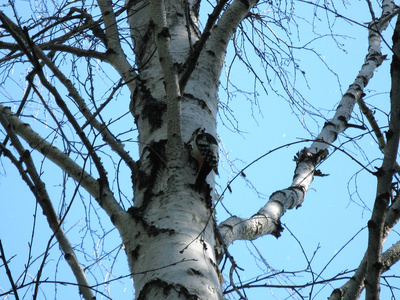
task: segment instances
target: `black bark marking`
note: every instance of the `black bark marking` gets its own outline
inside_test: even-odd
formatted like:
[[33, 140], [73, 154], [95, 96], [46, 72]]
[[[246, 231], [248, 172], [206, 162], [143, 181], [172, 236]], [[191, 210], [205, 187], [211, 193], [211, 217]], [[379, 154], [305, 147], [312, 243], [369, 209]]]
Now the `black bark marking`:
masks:
[[147, 118], [151, 128], [151, 132], [161, 127], [163, 123], [163, 117], [167, 110], [167, 105], [165, 102], [154, 100], [149, 100], [151, 101], [146, 101], [146, 103], [142, 111], [142, 117], [143, 119]]
[[154, 289], [159, 289], [163, 292], [164, 296], [168, 296], [172, 290], [176, 291], [178, 294], [183, 295], [183, 298], [190, 300], [198, 300], [200, 299], [197, 295], [191, 294], [187, 288], [182, 285], [178, 284], [172, 284], [158, 278], [156, 278], [146, 283], [140, 292], [140, 293], [137, 299], [139, 300], [143, 300], [147, 299], [146, 296], [148, 293]]

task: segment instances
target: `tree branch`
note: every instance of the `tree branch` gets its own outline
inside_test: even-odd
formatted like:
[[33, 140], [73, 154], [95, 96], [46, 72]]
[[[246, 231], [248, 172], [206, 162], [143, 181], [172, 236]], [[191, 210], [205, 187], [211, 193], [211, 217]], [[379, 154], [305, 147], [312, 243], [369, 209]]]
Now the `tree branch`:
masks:
[[[104, 46], [106, 43], [103, 32], [99, 25], [102, 20], [94, 21], [91, 15], [84, 10], [74, 7], [73, 7], [65, 17], [56, 20], [54, 23], [48, 24], [41, 30], [32, 36], [32, 40], [34, 40], [56, 26], [72, 19], [80, 19], [85, 18], [85, 23], [75, 27], [68, 31], [64, 34], [53, 39], [48, 42], [42, 44], [38, 44], [39, 47], [44, 50], [50, 50], [54, 49], [58, 51], [62, 51], [72, 53], [78, 56], [84, 56], [91, 57], [107, 61], [107, 58], [106, 54], [96, 51], [82, 49], [62, 44], [72, 39], [71, 38], [75, 35], [88, 29], [89, 29], [103, 42]], [[12, 60], [25, 54], [19, 44], [17, 44], [6, 42], [0, 42], [0, 49], [8, 49], [14, 52], [18, 50], [23, 51], [14, 55], [8, 55], [1, 59], [0, 62]], [[72, 16], [73, 12], [78, 12], [79, 15]]]
[[102, 61], [108, 61], [108, 56], [102, 52], [91, 50], [82, 49], [75, 47], [67, 45], [61, 44], [47, 43], [37, 45], [40, 49], [45, 50], [50, 50], [73, 54], [77, 56], [78, 57], [87, 57], [101, 60]]
[[[341, 287], [334, 290], [328, 300], [350, 300], [359, 299], [360, 295], [363, 290], [365, 286], [365, 278], [367, 271], [367, 254], [365, 254], [356, 272], [352, 278]], [[389, 270], [391, 266], [392, 266], [400, 260], [400, 242], [397, 242], [388, 249], [382, 254], [382, 273], [383, 273]]]
[[[333, 291], [329, 299], [330, 300], [349, 300], [358, 299], [361, 293], [365, 286], [365, 281], [367, 270], [367, 254], [366, 252], [359, 266], [356, 271], [351, 280], [350, 280], [341, 287]], [[386, 214], [385, 219], [383, 237], [383, 241], [385, 240], [392, 229], [397, 223], [400, 218], [400, 194], [392, 201], [393, 203]], [[398, 261], [400, 255], [400, 251], [398, 252], [399, 247], [398, 242], [382, 254], [382, 265], [383, 267], [382, 272], [387, 271], [392, 265]]]
[[97, 0], [104, 20], [106, 39], [107, 54], [109, 58], [110, 63], [125, 80], [132, 94], [135, 90], [136, 84], [133, 77], [137, 75], [132, 69], [132, 67], [129, 63], [125, 54], [121, 46], [121, 42], [119, 37], [118, 24], [116, 19], [116, 15], [112, 6], [112, 1], [104, 0]]
[[[21, 157], [21, 160], [10, 159], [17, 167], [23, 179], [34, 194], [46, 217], [47, 221], [55, 236], [74, 275], [79, 285], [80, 295], [81, 293], [86, 300], [91, 300], [95, 298], [89, 286], [90, 286], [85, 274], [65, 233], [58, 218], [44, 184], [37, 172], [29, 151], [24, 148], [10, 125], [4, 113], [0, 113], [0, 121], [2, 124], [11, 140], [13, 146], [18, 152]], [[23, 161], [26, 167], [26, 172], [22, 166]], [[26, 174], [29, 174], [30, 180], [27, 178]]]
[[[386, 29], [390, 21], [393, 17], [399, 13], [399, 9], [395, 10], [395, 6], [393, 0], [384, 0], [382, 6], [382, 15], [380, 19], [376, 20], [374, 12], [372, 10], [371, 4], [368, 0], [368, 2], [373, 20], [368, 26], [370, 37], [370, 44], [375, 44], [377, 49], [380, 53], [380, 46], [381, 32]], [[386, 144], [383, 136], [379, 126], [372, 112], [368, 107], [362, 98], [361, 98], [356, 101], [360, 107], [362, 112], [365, 116], [370, 124], [374, 132], [378, 142], [379, 148], [383, 150]], [[375, 42], [371, 41], [375, 40]]]
[[[68, 109], [63, 101], [56, 88], [49, 83], [41, 70], [42, 66], [41, 65], [33, 55], [37, 56], [56, 76], [62, 84], [66, 87], [69, 92], [69, 95], [75, 100], [79, 107], [80, 111], [90, 123], [102, 135], [103, 139], [125, 162], [132, 172], [135, 172], [136, 165], [129, 153], [124, 150], [124, 145], [112, 135], [105, 124], [99, 123], [91, 113], [84, 100], [70, 80], [68, 79], [42, 50], [30, 40], [28, 36], [21, 31], [10, 19], [0, 12], [0, 18], [4, 24], [8, 24], [8, 29], [13, 35], [19, 45], [23, 50], [37, 70], [36, 70], [42, 82], [49, 90], [53, 94], [59, 105], [64, 106], [63, 112], [70, 116], [69, 121], [76, 126], [74, 126], [77, 133], [82, 131], [80, 127], [76, 124], [74, 117], [66, 111]], [[106, 172], [102, 169], [101, 163], [96, 163], [100, 173], [101, 174]], [[32, 48], [33, 54], [32, 56], [27, 48]], [[86, 142], [86, 146], [90, 149], [91, 147], [89, 142]], [[86, 137], [81, 134], [81, 138], [85, 139]], [[127, 77], [123, 77], [124, 80], [127, 81]], [[92, 155], [96, 155], [94, 152]]]
[[199, 40], [193, 45], [193, 50], [188, 57], [185, 62], [185, 70], [182, 75], [179, 83], [182, 94], [190, 77], [196, 66], [199, 57], [204, 47], [210, 36], [215, 23], [228, 0], [220, 0], [214, 8], [213, 12], [209, 16], [206, 24], [202, 34], [201, 35]]
[[76, 181], [81, 183], [81, 184], [94, 198], [98, 199], [100, 195], [99, 194], [100, 189], [99, 184], [92, 176], [85, 171], [77, 164], [70, 157], [48, 142], [32, 129], [29, 124], [25, 123], [12, 113], [9, 107], [6, 107], [0, 104], [0, 116], [4, 116], [7, 122], [1, 122], [4, 128], [7, 126], [11, 126], [14, 132], [20, 136], [29, 144], [31, 148], [38, 151], [57, 165]]
[[[61, 44], [57, 44], [53, 42], [45, 43], [37, 45], [40, 49], [45, 50], [50, 50], [73, 54], [79, 57], [88, 57], [104, 61], [108, 61], [107, 55], [101, 52], [96, 51], [92, 50], [81, 49], [76, 47]], [[23, 50], [18, 44], [3, 42], [0, 41], [0, 49], [5, 49], [13, 51]], [[8, 55], [0, 59], [0, 63], [12, 60], [16, 58], [24, 55], [24, 52], [19, 52], [13, 55]]]
[[400, 260], [400, 241], [399, 241], [394, 244], [382, 254], [382, 273], [383, 273], [390, 269], [391, 267], [392, 266]]
[[0, 104], [0, 122], [4, 128], [12, 127], [14, 132], [25, 140], [29, 144], [31, 148], [38, 151], [57, 165], [84, 188], [84, 189], [98, 201], [99, 205], [103, 208], [117, 228], [123, 231], [127, 222], [131, 220], [129, 214], [123, 210], [114, 197], [107, 185], [102, 184], [100, 180], [95, 179], [77, 164], [67, 155], [41, 137], [39, 134], [32, 130], [29, 124], [23, 122], [9, 110], [11, 109]]
[[384, 149], [384, 156], [382, 166], [377, 172], [378, 180], [376, 198], [371, 218], [368, 223], [369, 233], [367, 257], [366, 299], [371, 300], [378, 300], [380, 289], [380, 279], [382, 268], [381, 256], [384, 238], [384, 223], [385, 217], [392, 193], [392, 179], [395, 169], [398, 148], [400, 135], [400, 46], [400, 18], [398, 17], [393, 35], [393, 55], [391, 67], [392, 86], [390, 95], [391, 101], [391, 108], [389, 125], [389, 129], [387, 133], [387, 143]]
[[87, 149], [94, 162], [100, 177], [97, 181], [87, 173], [66, 155], [58, 149], [50, 144], [30, 128], [30, 126], [24, 123], [11, 113], [10, 109], [0, 105], [0, 110], [6, 117], [9, 123], [16, 127], [15, 132], [27, 141], [33, 149], [37, 149], [51, 160], [78, 182], [95, 198], [117, 227], [122, 230], [122, 225], [126, 224], [128, 215], [117, 202], [110, 189], [106, 171], [99, 157], [90, 142], [63, 100], [56, 88], [48, 82], [42, 70], [42, 66], [37, 59], [41, 59], [44, 64], [49, 67], [59, 80], [69, 90], [69, 96], [73, 98], [77, 103], [82, 114], [89, 120], [91, 125], [95, 128], [102, 134], [103, 138], [113, 150], [117, 152], [134, 173], [136, 165], [130, 156], [123, 148], [123, 144], [115, 138], [108, 130], [106, 125], [98, 123], [93, 117], [84, 101], [70, 80], [60, 71], [43, 51], [31, 41], [27, 33], [26, 34], [6, 16], [0, 11], [0, 19], [23, 50], [35, 68], [42, 83], [55, 98], [57, 104], [62, 110]]
[[364, 89], [368, 83], [377, 67], [380, 66], [385, 57], [380, 51], [380, 33], [376, 32], [376, 28], [385, 29], [390, 19], [388, 16], [394, 17], [395, 13], [388, 14], [385, 10], [385, 16], [378, 20], [378, 25], [373, 32], [370, 30], [368, 38], [369, 43], [368, 52], [363, 65], [358, 75], [342, 98], [331, 121], [326, 123], [318, 136], [309, 148], [306, 148], [299, 152], [296, 158], [297, 163], [293, 181], [289, 188], [273, 193], [265, 206], [260, 209], [256, 215], [249, 219], [244, 219], [232, 217], [221, 223], [219, 227], [222, 236], [224, 237], [226, 245], [230, 245], [236, 239], [243, 239], [251, 240], [260, 236], [268, 234], [279, 236], [281, 230], [280, 221], [281, 216], [289, 209], [300, 206], [313, 179], [317, 164], [327, 156], [329, 147], [346, 128], [356, 102], [362, 97]]
[[183, 143], [181, 133], [181, 91], [179, 86], [179, 82], [177, 68], [171, 53], [170, 44], [171, 39], [168, 26], [164, 1], [162, 0], [151, 0], [151, 4], [153, 20], [156, 26], [155, 31], [157, 48], [159, 60], [163, 70], [167, 100], [167, 118], [168, 122], [167, 133], [168, 146], [166, 147], [167, 151], [167, 157], [169, 158], [169, 162], [174, 161], [181, 161], [173, 159], [178, 155], [180, 158], [183, 151]]
[[2, 261], [6, 271], [6, 273], [12, 288], [13, 294], [16, 300], [19, 300], [18, 292], [10, 270], [8, 266], [8, 262], [6, 258], [5, 254], [1, 240], [0, 241], [0, 258]]
[[238, 25], [242, 21], [249, 11], [259, 0], [234, 0], [222, 14], [216, 25], [213, 27], [212, 32], [198, 59], [199, 63], [197, 64], [204, 66], [208, 71], [210, 76], [212, 76], [212, 81], [218, 84], [220, 75], [228, 44], [232, 36], [237, 29]]
[[380, 149], [384, 149], [386, 143], [383, 136], [382, 132], [375, 118], [373, 113], [368, 107], [365, 102], [361, 97], [357, 102], [362, 112], [367, 119], [377, 139], [378, 143]]

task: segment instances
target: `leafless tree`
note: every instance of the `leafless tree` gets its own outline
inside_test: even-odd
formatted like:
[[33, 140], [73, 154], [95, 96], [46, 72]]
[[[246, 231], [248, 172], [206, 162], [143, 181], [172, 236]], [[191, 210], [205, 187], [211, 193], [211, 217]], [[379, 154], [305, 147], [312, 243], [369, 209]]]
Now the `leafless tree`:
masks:
[[[15, 189], [28, 187], [37, 202], [32, 201], [33, 225], [29, 229], [28, 258], [22, 270], [16, 275], [12, 266], [15, 252], [0, 240], [1, 296], [18, 298], [46, 295], [45, 286], [51, 284], [56, 291], [66, 285], [73, 285], [83, 298], [112, 297], [108, 290], [113, 282], [133, 278], [132, 296], [138, 299], [247, 299], [246, 290], [258, 287], [285, 289], [289, 298], [301, 299], [306, 298], [304, 290], [321, 284], [333, 291], [329, 299], [358, 299], [365, 288], [366, 299], [379, 299], [381, 286], [387, 283], [382, 275], [399, 260], [400, 242], [383, 251], [384, 242], [400, 216], [397, 155], [400, 130], [400, 20], [395, 23], [399, 10], [393, 1], [359, 2], [371, 12], [368, 24], [358, 23], [338, 10], [348, 5], [346, 1], [334, 4], [327, 1], [287, 1], [221, 0], [216, 2], [192, 0], [175, 1], [147, 0], [111, 1], [57, 0], [26, 1], [8, 0], [0, 14], [1, 27], [0, 58], [2, 93], [0, 105], [1, 140], [0, 151], [4, 173], [11, 173], [10, 165], [20, 174]], [[267, 235], [280, 237], [283, 229], [281, 218], [287, 210], [301, 206], [315, 176], [324, 176], [317, 168], [330, 157], [330, 151], [347, 151], [343, 145], [337, 143], [338, 137], [354, 140], [345, 130], [351, 127], [366, 129], [374, 136], [382, 165], [374, 171], [365, 163], [357, 162], [375, 177], [377, 185], [374, 205], [368, 224], [368, 247], [358, 269], [340, 273], [331, 278], [323, 278], [309, 269], [301, 271], [312, 275], [312, 282], [269, 284], [271, 278], [287, 278], [295, 273], [273, 270], [244, 283], [240, 280], [239, 269], [229, 247], [237, 240], [252, 241]], [[317, 116], [321, 130], [308, 140], [293, 142], [300, 149], [295, 156], [296, 165], [291, 186], [272, 193], [259, 210], [245, 218], [234, 216], [217, 222], [216, 208], [236, 177], [245, 177], [246, 169], [240, 169], [217, 194], [214, 176], [210, 175], [200, 191], [193, 186], [199, 167], [187, 142], [195, 129], [202, 126], [215, 137], [218, 112], [229, 115], [226, 119], [235, 126], [235, 115], [229, 111], [229, 102], [219, 102], [218, 94], [222, 86], [230, 96], [233, 88], [242, 91], [230, 77], [234, 61], [240, 61], [254, 77], [255, 89], [250, 96], [253, 105], [257, 105], [257, 93], [273, 93], [285, 99], [297, 116]], [[323, 38], [312, 23], [328, 14], [327, 20], [342, 19], [365, 31], [368, 43], [365, 60], [337, 106], [332, 119], [325, 116], [312, 106], [320, 100], [308, 100], [295, 88], [297, 79], [305, 75], [295, 55], [300, 48], [319, 58], [319, 54], [311, 47], [296, 44], [290, 36], [303, 34], [300, 22], [310, 23], [315, 34], [313, 39]], [[383, 41], [391, 50], [391, 88], [387, 122], [377, 120], [370, 105], [364, 99], [366, 88], [375, 71], [387, 57], [380, 52]], [[35, 224], [42, 221], [41, 210], [52, 232], [43, 242], [40, 255], [33, 254], [35, 242], [42, 237]], [[60, 280], [58, 269], [67, 262], [76, 282]], [[50, 279], [47, 270], [58, 247], [63, 255], [54, 265], [54, 273]], [[362, 125], [350, 124], [357, 106], [363, 113]], [[310, 20], [298, 13], [299, 7], [314, 8], [314, 17]], [[122, 261], [127, 265], [125, 274], [114, 274], [114, 266]], [[330, 39], [337, 40], [334, 26], [328, 22]], [[221, 86], [220, 75], [225, 66], [228, 82]], [[68, 231], [79, 231], [78, 240], [70, 241]], [[383, 37], [383, 33], [391, 27], [392, 43]], [[268, 266], [261, 249], [256, 248], [263, 265]], [[233, 60], [225, 61], [228, 50], [233, 52]], [[7, 198], [0, 205], [5, 206], [16, 200]], [[260, 73], [255, 64], [261, 65], [264, 73]], [[79, 226], [71, 224], [78, 219]], [[114, 239], [111, 248], [107, 242]]]

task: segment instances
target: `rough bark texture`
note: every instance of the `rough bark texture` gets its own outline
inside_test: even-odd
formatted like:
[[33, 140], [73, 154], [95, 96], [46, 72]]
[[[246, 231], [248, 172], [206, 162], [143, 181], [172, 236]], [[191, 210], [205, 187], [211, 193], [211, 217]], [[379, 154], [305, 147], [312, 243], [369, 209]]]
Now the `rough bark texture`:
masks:
[[393, 55], [391, 67], [391, 77], [392, 81], [390, 97], [391, 103], [391, 111], [390, 116], [389, 129], [386, 134], [387, 142], [384, 151], [384, 158], [381, 168], [377, 171], [378, 183], [376, 197], [371, 218], [368, 224], [369, 234], [367, 256], [366, 299], [371, 300], [379, 299], [380, 289], [380, 278], [383, 270], [382, 257], [382, 251], [384, 240], [384, 226], [387, 209], [391, 200], [392, 194], [392, 179], [395, 172], [395, 167], [398, 150], [400, 133], [400, 38], [400, 18], [398, 18], [393, 35]]
[[[208, 132], [215, 132], [218, 97], [217, 93], [218, 84], [208, 80], [219, 77], [219, 73], [209, 77], [207, 66], [199, 66], [197, 72], [193, 73], [184, 91], [180, 91], [176, 76], [180, 75], [185, 67], [185, 61], [190, 54], [194, 43], [200, 38], [197, 34], [197, 13], [195, 9], [190, 11], [191, 29], [189, 34], [184, 2], [154, 2], [149, 6], [149, 1], [136, 1], [129, 11], [129, 22], [132, 36], [136, 43], [137, 64], [142, 68], [138, 74], [136, 88], [132, 97], [131, 110], [139, 130], [140, 159], [135, 177], [135, 205], [129, 211], [135, 223], [130, 236], [134, 240], [126, 249], [134, 280], [137, 299], [222, 299], [222, 294], [215, 254], [215, 240], [210, 191], [204, 191], [200, 194], [192, 188], [195, 179], [196, 165], [190, 154], [190, 148], [183, 145], [189, 138], [194, 129], [203, 124], [208, 124]], [[196, 4], [190, 2], [189, 6], [196, 9]], [[165, 12], [161, 8], [165, 3]]]

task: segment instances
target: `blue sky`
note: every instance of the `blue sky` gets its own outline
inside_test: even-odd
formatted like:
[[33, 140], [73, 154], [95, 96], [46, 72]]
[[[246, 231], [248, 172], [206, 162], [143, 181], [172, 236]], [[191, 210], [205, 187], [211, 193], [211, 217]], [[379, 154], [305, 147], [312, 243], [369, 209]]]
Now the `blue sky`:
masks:
[[[366, 248], [368, 232], [365, 227], [369, 218], [375, 195], [376, 181], [374, 177], [364, 170], [347, 155], [330, 149], [331, 156], [318, 167], [328, 177], [315, 177], [301, 208], [287, 212], [281, 220], [289, 230], [285, 230], [279, 239], [269, 236], [253, 242], [273, 269], [291, 271], [305, 269], [307, 265], [300, 242], [309, 260], [316, 253], [311, 265], [317, 274], [323, 270], [322, 278], [328, 278], [339, 272], [356, 268], [363, 257]], [[312, 43], [307, 47], [314, 49], [326, 63], [332, 72], [322, 62], [315, 54], [309, 51], [298, 51], [299, 64], [306, 74], [307, 84], [299, 78], [296, 85], [303, 97], [328, 119], [333, 116], [334, 110], [347, 88], [354, 80], [364, 61], [367, 49], [367, 31], [360, 26], [337, 18], [333, 32], [343, 35], [334, 37], [344, 50], [339, 49], [332, 37], [327, 36]], [[324, 119], [317, 117], [315, 123], [308, 115], [303, 117], [308, 130], [302, 127], [286, 101], [272, 92], [267, 95], [260, 93], [259, 104], [261, 113], [254, 109], [254, 118], [250, 116], [252, 107], [240, 95], [230, 101], [230, 107], [235, 113], [241, 131], [245, 132], [241, 136], [219, 126], [219, 133], [223, 138], [225, 148], [230, 150], [229, 160], [241, 159], [235, 163], [240, 168], [268, 151], [285, 144], [314, 137], [324, 125]], [[264, 203], [265, 199], [275, 191], [290, 186], [295, 164], [292, 159], [296, 152], [311, 143], [304, 143], [291, 146], [267, 156], [246, 171], [247, 178], [262, 196], [258, 194], [240, 178], [232, 184], [233, 193], [225, 196], [224, 204], [232, 214], [243, 217], [252, 216]], [[365, 100], [377, 107], [387, 108], [389, 104], [390, 77], [389, 72], [391, 53], [384, 44], [382, 53], [388, 54], [388, 59], [376, 72], [367, 88]], [[356, 139], [357, 145], [348, 142], [343, 147], [350, 155], [367, 165], [369, 169], [380, 166], [381, 161], [373, 161], [379, 154], [376, 143], [367, 135], [361, 139]], [[250, 242], [236, 241], [233, 247], [240, 267], [261, 272], [267, 268], [255, 258], [249, 258], [245, 245], [254, 251]], [[370, 19], [368, 7], [357, 2], [340, 12], [362, 24]], [[254, 295], [255, 299], [272, 294], [278, 295], [276, 299], [284, 299], [285, 292], [260, 288], [248, 292], [248, 296]], [[342, 285], [336, 281], [332, 287], [326, 287], [319, 292], [319, 285], [314, 289], [312, 296], [316, 299], [326, 299], [334, 288]], [[323, 15], [321, 21], [315, 20], [316, 30], [319, 34], [330, 34]], [[312, 38], [311, 26], [305, 27], [309, 31], [300, 26], [300, 40], [297, 45]], [[311, 7], [304, 7], [304, 15], [297, 10], [297, 14], [310, 21], [312, 17]], [[290, 278], [295, 282], [311, 282], [311, 276], [304, 273], [300, 277]], [[352, 136], [366, 134], [362, 130], [349, 128], [344, 134]], [[385, 249], [398, 239], [398, 234], [393, 232], [385, 244]], [[231, 73], [233, 77], [237, 74], [237, 81], [247, 78], [244, 68], [240, 71]], [[352, 240], [325, 269], [329, 260], [351, 239]], [[359, 124], [360, 112], [357, 106], [352, 123]], [[256, 271], [242, 272], [242, 279], [249, 279]], [[383, 290], [382, 299], [390, 299], [389, 291]], [[381, 122], [385, 122], [385, 116], [377, 112], [376, 116]], [[385, 36], [391, 45], [391, 32], [390, 28]], [[339, 137], [336, 146], [348, 140], [344, 137]], [[394, 266], [391, 271], [398, 274], [400, 266]], [[369, 155], [370, 166], [365, 159], [363, 152]], [[219, 220], [223, 220], [223, 209], [220, 209]], [[328, 14], [331, 21], [336, 18]], [[362, 228], [364, 229], [353, 239]], [[248, 86], [253, 86], [250, 80]], [[400, 292], [396, 291], [399, 298]], [[288, 231], [290, 230], [296, 239]]]

